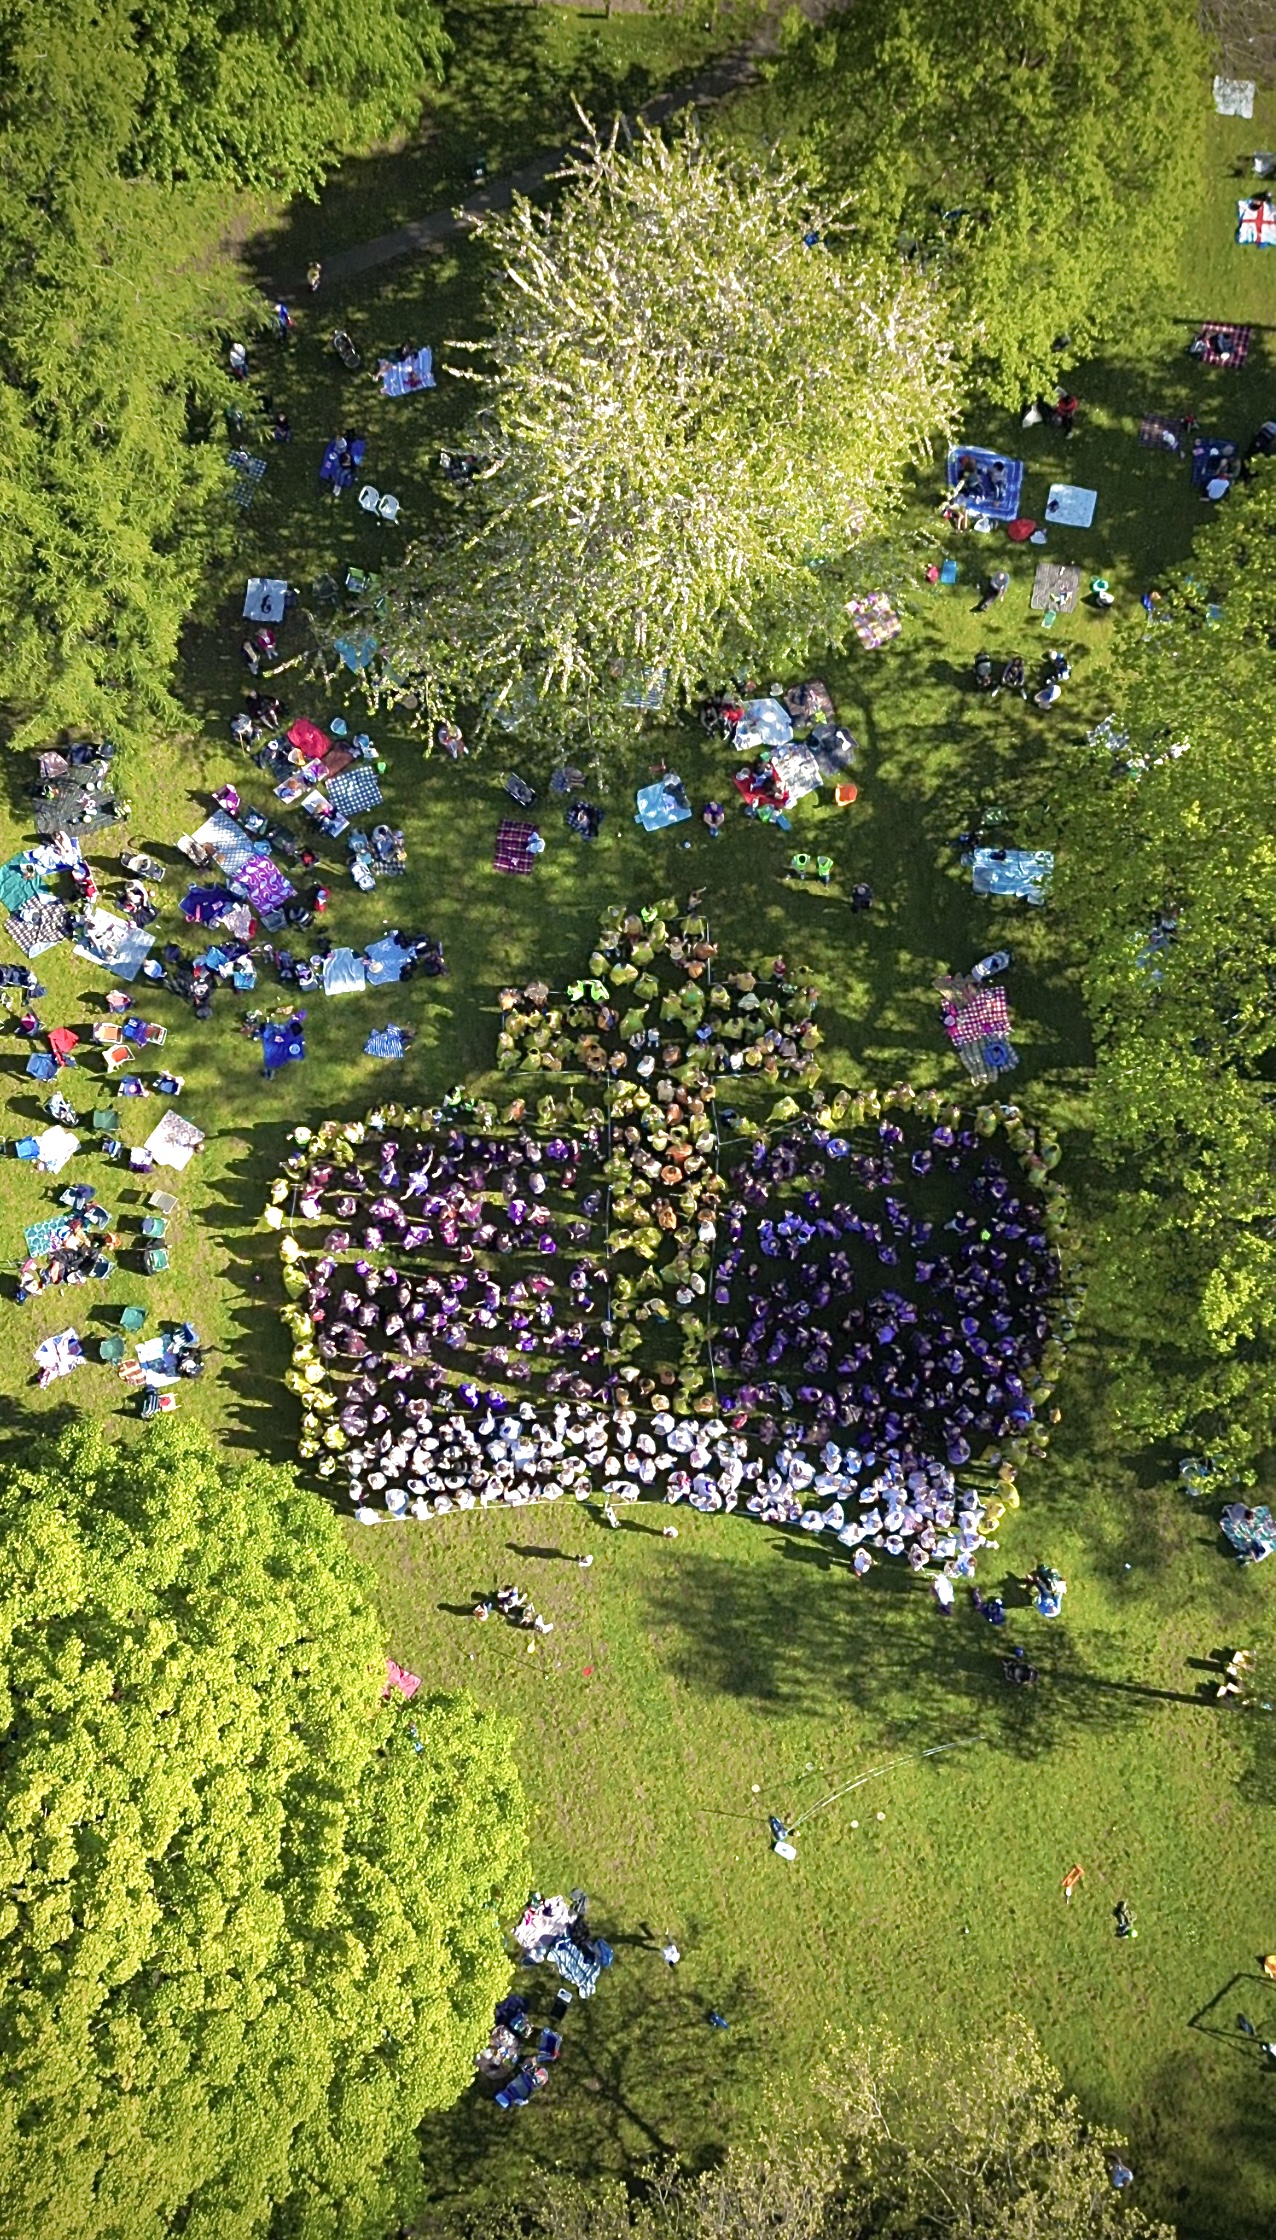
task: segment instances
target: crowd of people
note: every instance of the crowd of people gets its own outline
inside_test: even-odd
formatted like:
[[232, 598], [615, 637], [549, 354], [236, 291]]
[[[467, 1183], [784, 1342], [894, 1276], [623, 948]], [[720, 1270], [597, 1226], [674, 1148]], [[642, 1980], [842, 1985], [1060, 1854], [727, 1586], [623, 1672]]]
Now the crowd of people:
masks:
[[661, 1499], [831, 1535], [866, 1572], [877, 1551], [963, 1578], [1000, 1521], [1024, 1456], [1045, 1451], [1052, 1383], [1070, 1327], [1059, 1250], [1065, 1210], [1045, 1153], [1013, 1107], [984, 1106], [968, 1121], [935, 1092], [783, 1097], [764, 1126], [722, 1106], [697, 1065], [694, 1091], [669, 1076], [609, 1082], [605, 1103], [546, 1099], [533, 1125], [520, 1098], [503, 1118], [458, 1096], [440, 1114], [389, 1112], [303, 1131], [273, 1194], [295, 1221], [283, 1241], [294, 1359], [288, 1381], [303, 1403], [302, 1455], [325, 1479], [342, 1475], [363, 1521], [561, 1498]]

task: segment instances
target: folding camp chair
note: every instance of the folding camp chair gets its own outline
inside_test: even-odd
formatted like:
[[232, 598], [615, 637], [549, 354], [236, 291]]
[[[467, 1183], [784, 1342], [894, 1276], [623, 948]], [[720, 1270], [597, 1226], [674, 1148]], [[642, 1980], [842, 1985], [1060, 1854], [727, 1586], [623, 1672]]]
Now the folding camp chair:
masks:
[[15, 1146], [16, 1156], [21, 1160], [37, 1160], [39, 1153], [39, 1145], [37, 1139], [27, 1137], [18, 1140]]
[[178, 1199], [173, 1195], [161, 1189], [151, 1193], [148, 1203], [160, 1214], [166, 1217], [171, 1216], [178, 1207]]
[[858, 787], [853, 783], [847, 782], [839, 785], [835, 788], [834, 797], [835, 803], [839, 806], [845, 806], [853, 804], [858, 799]]
[[99, 1346], [99, 1359], [104, 1363], [112, 1365], [122, 1362], [125, 1352], [125, 1341], [117, 1336], [110, 1336], [101, 1340]]
[[123, 1330], [134, 1334], [142, 1329], [147, 1319], [147, 1309], [136, 1305], [129, 1305], [120, 1311], [120, 1325]]
[[166, 1271], [170, 1264], [168, 1252], [161, 1247], [157, 1246], [148, 1249], [143, 1256], [143, 1264], [146, 1274], [151, 1275]]
[[113, 1129], [116, 1123], [116, 1117], [114, 1111], [110, 1108], [99, 1108], [93, 1112], [91, 1124], [94, 1132], [101, 1134], [109, 1134]]
[[126, 1044], [119, 1043], [104, 1051], [104, 1062], [108, 1073], [114, 1073], [129, 1063], [131, 1054]]
[[142, 1234], [145, 1238], [152, 1240], [162, 1240], [167, 1234], [167, 1219], [158, 1215], [148, 1215], [143, 1218], [141, 1226]]

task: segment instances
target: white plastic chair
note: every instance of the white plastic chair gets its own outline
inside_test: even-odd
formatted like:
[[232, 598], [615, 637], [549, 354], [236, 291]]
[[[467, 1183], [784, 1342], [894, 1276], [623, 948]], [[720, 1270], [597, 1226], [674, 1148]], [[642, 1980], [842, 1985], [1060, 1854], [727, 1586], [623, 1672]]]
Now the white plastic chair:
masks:
[[396, 522], [400, 509], [400, 502], [397, 496], [388, 493], [381, 496], [377, 510], [381, 519], [388, 523]]
[[360, 507], [372, 514], [377, 513], [381, 500], [379, 491], [373, 485], [366, 485], [358, 492], [358, 502]]

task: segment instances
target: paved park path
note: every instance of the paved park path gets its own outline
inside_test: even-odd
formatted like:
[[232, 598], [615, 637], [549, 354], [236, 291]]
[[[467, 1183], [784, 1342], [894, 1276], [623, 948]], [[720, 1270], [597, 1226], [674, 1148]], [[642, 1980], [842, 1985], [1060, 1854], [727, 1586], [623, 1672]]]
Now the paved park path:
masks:
[[[334, 252], [323, 260], [325, 290], [402, 257], [424, 253], [464, 233], [484, 213], [508, 208], [516, 194], [532, 197], [543, 190], [561, 167], [568, 148], [558, 147], [518, 170], [488, 184], [457, 207], [438, 208], [378, 238]], [[709, 108], [756, 79], [759, 63], [777, 50], [777, 17], [772, 14], [746, 44], [715, 62], [688, 84], [656, 96], [637, 113], [637, 121], [656, 126], [687, 107]], [[814, 22], [833, 12], [842, 0], [801, 0], [802, 12]]]

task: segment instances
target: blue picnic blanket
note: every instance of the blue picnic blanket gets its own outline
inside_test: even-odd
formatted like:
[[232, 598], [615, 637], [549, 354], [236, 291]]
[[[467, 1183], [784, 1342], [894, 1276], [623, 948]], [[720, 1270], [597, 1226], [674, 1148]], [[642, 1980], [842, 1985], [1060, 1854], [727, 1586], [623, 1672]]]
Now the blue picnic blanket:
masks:
[[948, 488], [955, 491], [964, 484], [962, 494], [967, 510], [997, 520], [1011, 521], [1018, 515], [1024, 470], [1023, 462], [977, 446], [961, 445], [949, 450], [946, 473]]
[[284, 1025], [266, 1025], [263, 1035], [263, 1054], [266, 1073], [273, 1073], [289, 1063], [302, 1060], [306, 1056], [304, 1036], [300, 1029], [292, 1024]]
[[376, 1058], [392, 1060], [402, 1059], [406, 1055], [407, 1043], [405, 1030], [389, 1023], [384, 1029], [372, 1031], [364, 1047], [365, 1054]]
[[975, 894], [1020, 897], [1035, 905], [1045, 900], [1045, 883], [1054, 870], [1054, 855], [1048, 851], [1009, 850], [976, 848], [971, 855], [972, 883]]
[[1231, 439], [1213, 439], [1198, 437], [1193, 446], [1191, 457], [1191, 478], [1193, 486], [1203, 490], [1209, 481], [1221, 474], [1230, 478], [1235, 474], [1239, 446]]
[[589, 1960], [568, 1935], [562, 1935], [548, 1950], [545, 1956], [562, 1978], [573, 1986], [581, 1998], [591, 1998], [603, 1967], [611, 1965], [611, 1948], [599, 1939], [595, 1947], [597, 1957]]
[[665, 778], [638, 790], [636, 795], [637, 811], [636, 819], [646, 831], [653, 832], [691, 819], [692, 811], [680, 778], [672, 773]]
[[404, 359], [382, 361], [379, 367], [382, 391], [388, 397], [400, 397], [421, 389], [434, 388], [436, 384], [432, 369], [432, 350], [426, 345]]

